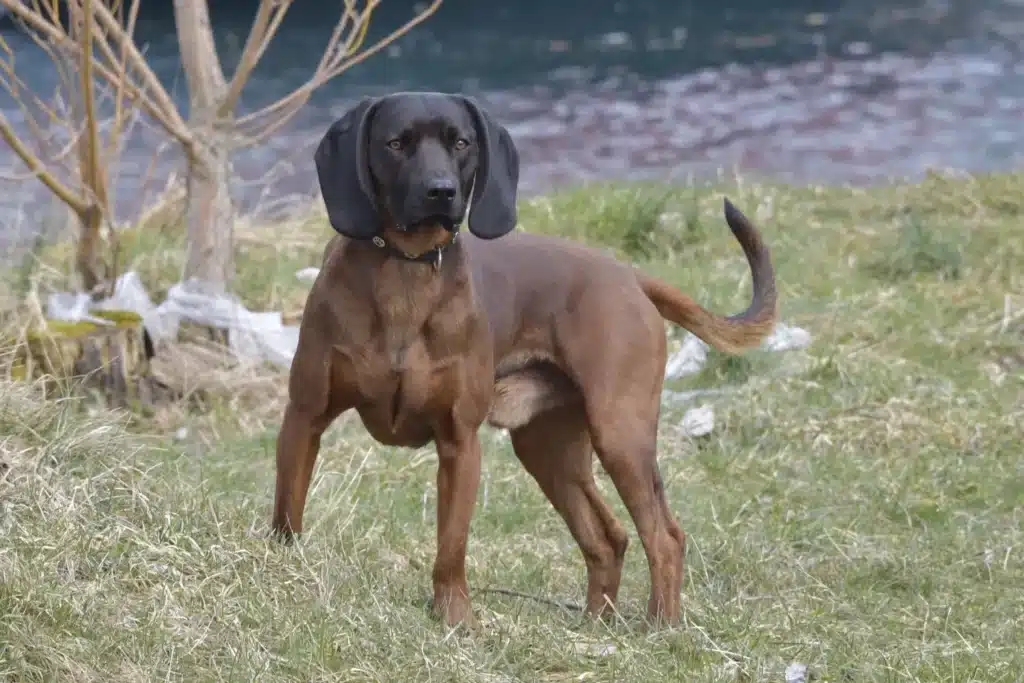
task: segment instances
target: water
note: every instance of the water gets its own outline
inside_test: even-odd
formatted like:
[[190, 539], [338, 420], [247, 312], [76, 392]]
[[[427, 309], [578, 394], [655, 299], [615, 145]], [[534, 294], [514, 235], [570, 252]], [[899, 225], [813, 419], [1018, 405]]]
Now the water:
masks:
[[[321, 89], [299, 116], [266, 143], [237, 155], [237, 197], [244, 211], [269, 212], [313, 191], [312, 149], [327, 126], [361, 95], [399, 89], [461, 90], [475, 95], [509, 127], [521, 150], [524, 194], [595, 179], [703, 177], [724, 169], [794, 181], [871, 183], [896, 176], [916, 177], [933, 167], [980, 171], [1024, 166], [1024, 0], [786, 0], [769, 8], [759, 0], [636, 0], [625, 2], [525, 0], [500, 7], [472, 0], [446, 0], [438, 14], [391, 49], [363, 63]], [[334, 11], [299, 2], [247, 88], [243, 106], [247, 111], [273, 101], [309, 77], [332, 25]], [[181, 164], [180, 153], [154, 130], [140, 127], [116, 168], [117, 212], [126, 218]], [[149, 3], [137, 30], [155, 71], [184, 107], [186, 103], [170, 8]], [[12, 244], [45, 228], [42, 207], [53, 205], [37, 182], [0, 184], [0, 240]], [[17, 55], [20, 74], [33, 88], [53, 88], [55, 77], [37, 48], [7, 25], [0, 29]], [[252, 14], [251, 8], [241, 5], [213, 15], [226, 68], [239, 54]], [[414, 3], [388, 0], [376, 15], [370, 39], [410, 17]], [[3, 94], [0, 109], [17, 125], [25, 125], [11, 99]]]

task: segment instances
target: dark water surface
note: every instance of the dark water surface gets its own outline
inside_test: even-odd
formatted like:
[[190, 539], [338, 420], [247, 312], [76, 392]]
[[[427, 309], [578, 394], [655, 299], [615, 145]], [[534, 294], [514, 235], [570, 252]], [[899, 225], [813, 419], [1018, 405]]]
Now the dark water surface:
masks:
[[[289, 126], [264, 145], [237, 155], [238, 197], [246, 210], [273, 211], [275, 204], [310, 193], [315, 184], [311, 159], [312, 148], [329, 123], [362, 94], [401, 89], [461, 90], [477, 95], [510, 129], [521, 150], [525, 193], [598, 178], [700, 178], [724, 169], [797, 181], [870, 183], [895, 176], [917, 176], [930, 167], [995, 170], [1024, 166], [1024, 0], [729, 0], [537, 1], [492, 3], [475, 0], [446, 0], [438, 14], [403, 40], [324, 87]], [[245, 93], [247, 110], [272, 101], [309, 77], [336, 16], [335, 3], [297, 3]], [[173, 146], [162, 151], [152, 172], [153, 155], [163, 140], [155, 131], [139, 128], [117, 170], [118, 210], [126, 217], [136, 210], [144, 188], [161, 184], [182, 162]], [[186, 102], [170, 7], [148, 2], [138, 32], [157, 75]], [[0, 181], [0, 244], [42, 230], [37, 207], [49, 204], [37, 182], [15, 186]], [[227, 68], [239, 54], [256, 3], [250, 2], [215, 9], [214, 19]], [[55, 81], [44, 56], [7, 22], [0, 29], [17, 54], [20, 75], [34, 87], [51, 88]], [[387, 0], [376, 14], [370, 40], [411, 15], [414, 2]], [[10, 120], [24, 124], [12, 100], [3, 93], [0, 106]]]

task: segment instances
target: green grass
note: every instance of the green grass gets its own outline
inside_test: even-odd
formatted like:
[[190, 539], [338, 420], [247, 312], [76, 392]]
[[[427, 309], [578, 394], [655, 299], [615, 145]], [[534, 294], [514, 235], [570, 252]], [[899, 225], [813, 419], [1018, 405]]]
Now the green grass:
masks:
[[[681, 287], [717, 311], [733, 313], [746, 305], [750, 275], [720, 215], [723, 191], [761, 225], [775, 256], [783, 321], [807, 328], [815, 338], [809, 350], [728, 359], [713, 353], [701, 374], [672, 383], [674, 388], [735, 386], [735, 392], [711, 398], [719, 422], [710, 437], [691, 441], [678, 428], [685, 405], [665, 406], [659, 454], [669, 500], [691, 538], [682, 628], [651, 632], [640, 623], [648, 592], [646, 563], [632, 528], [618, 619], [601, 625], [539, 601], [484, 591], [495, 587], [558, 600], [582, 600], [583, 563], [568, 534], [499, 434], [485, 430], [484, 483], [471, 535], [469, 573], [481, 629], [473, 634], [448, 633], [426, 608], [434, 546], [434, 454], [378, 447], [354, 419], [342, 420], [326, 436], [307, 513], [308, 532], [297, 547], [283, 548], [265, 539], [274, 478], [273, 449], [285, 380], [272, 372], [232, 394], [137, 425], [70, 400], [43, 402], [34, 386], [0, 384], [0, 616], [0, 681], [781, 681], [787, 663], [804, 662], [818, 681], [1020, 681], [1024, 671], [1024, 214], [1024, 174], [969, 179], [932, 176], [922, 183], [865, 190], [742, 184], [701, 188], [603, 185], [524, 203], [522, 227], [597, 242]], [[318, 262], [329, 228], [318, 216], [289, 224], [241, 231], [238, 288], [253, 308], [301, 306], [304, 289], [292, 273]], [[127, 236], [129, 260], [155, 290], [174, 281], [180, 269], [180, 235], [171, 229]], [[605, 475], [598, 480], [623, 521], [629, 520]]]

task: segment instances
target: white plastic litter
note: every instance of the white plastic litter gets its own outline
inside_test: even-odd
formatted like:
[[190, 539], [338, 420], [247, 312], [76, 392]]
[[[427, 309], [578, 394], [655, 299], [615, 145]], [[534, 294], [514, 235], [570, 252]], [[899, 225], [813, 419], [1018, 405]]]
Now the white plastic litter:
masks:
[[55, 293], [48, 298], [47, 316], [54, 320], [108, 322], [90, 314], [90, 310], [118, 309], [136, 312], [143, 318], [143, 324], [152, 339], [157, 342], [176, 338], [181, 321], [227, 329], [231, 351], [239, 360], [255, 362], [268, 361], [280, 367], [289, 368], [298, 344], [298, 326], [284, 326], [281, 312], [252, 312], [245, 308], [235, 297], [227, 296], [212, 297], [191, 288], [185, 283], [179, 283], [170, 288], [166, 300], [158, 306], [154, 306], [136, 272], [127, 272], [118, 278], [111, 298], [91, 304], [87, 294]]
[[187, 283], [178, 283], [169, 290], [167, 299], [153, 313], [159, 321], [160, 334], [151, 334], [157, 339], [167, 339], [176, 337], [181, 320], [228, 330], [229, 346], [238, 359], [251, 361], [267, 361], [284, 368], [289, 368], [298, 343], [298, 327], [285, 326], [280, 312], [253, 312], [248, 310], [234, 297], [227, 295], [213, 297], [188, 287]]
[[777, 323], [772, 333], [766, 338], [762, 344], [762, 348], [771, 351], [781, 351], [805, 349], [811, 344], [811, 336], [809, 332], [802, 328], [788, 325], [784, 323]]
[[808, 667], [804, 664], [794, 662], [787, 666], [784, 674], [786, 683], [806, 683]]
[[[670, 355], [666, 363], [665, 379], [670, 380], [698, 373], [706, 364], [709, 346], [691, 333], [687, 333], [679, 349]], [[799, 327], [778, 323], [772, 333], [762, 342], [761, 349], [774, 352], [805, 349], [811, 344], [811, 334], [806, 330]], [[691, 436], [704, 436], [714, 429], [714, 414], [710, 405], [689, 410], [683, 417], [682, 429]], [[694, 400], [700, 397], [731, 393], [732, 388], [685, 391], [662, 390], [662, 402], [677, 404]]]
[[662, 401], [666, 403], [678, 404], [695, 400], [701, 397], [719, 395], [730, 393], [730, 389], [698, 389], [700, 390], [679, 391], [667, 390], [663, 390], [662, 395]]
[[158, 314], [157, 309], [136, 272], [130, 271], [117, 278], [112, 296], [95, 304], [92, 308], [103, 310], [128, 310], [139, 314], [143, 320], [143, 325], [152, 338], [165, 338], [172, 332], [165, 329], [167, 325], [163, 318]]
[[706, 405], [700, 407], [691, 409], [686, 412], [682, 418], [681, 427], [684, 433], [691, 437], [698, 437], [705, 436], [713, 431], [715, 420], [714, 408], [710, 405]]
[[606, 657], [614, 654], [618, 651], [616, 645], [609, 643], [601, 643], [575, 642], [573, 645], [575, 651], [578, 655], [596, 658]]
[[[676, 379], [699, 372], [706, 363], [708, 354], [708, 345], [691, 333], [687, 333], [679, 349], [670, 355], [666, 364], [666, 379]], [[777, 322], [774, 331], [762, 342], [761, 349], [774, 352], [805, 349], [810, 345], [812, 339], [810, 333], [802, 328]]]
[[679, 349], [668, 358], [665, 375], [666, 379], [676, 379], [699, 372], [706, 362], [708, 353], [708, 345], [697, 337], [688, 333]]
[[321, 269], [314, 267], [306, 267], [296, 272], [296, 278], [303, 283], [312, 284], [315, 280]]
[[90, 297], [84, 293], [75, 294], [64, 292], [50, 294], [47, 300], [46, 316], [50, 319], [71, 322], [89, 322], [101, 325], [112, 325], [112, 322], [90, 314]]
[[239, 316], [229, 334], [230, 346], [237, 357], [266, 360], [282, 368], [289, 368], [298, 345], [299, 327], [284, 325], [281, 312], [252, 312], [240, 307]]

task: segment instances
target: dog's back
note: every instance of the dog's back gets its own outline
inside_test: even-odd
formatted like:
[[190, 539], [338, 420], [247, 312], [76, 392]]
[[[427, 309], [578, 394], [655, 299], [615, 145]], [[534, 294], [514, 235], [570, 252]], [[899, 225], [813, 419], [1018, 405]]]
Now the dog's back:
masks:
[[[773, 329], [777, 315], [777, 297], [770, 251], [751, 222], [726, 199], [724, 217], [746, 256], [752, 275], [752, 301], [747, 310], [734, 316], [726, 317], [710, 312], [672, 286], [617, 260], [609, 253], [567, 239], [518, 231], [500, 240], [481, 240], [467, 234], [465, 243], [476, 289], [484, 304], [484, 311], [494, 319], [499, 340], [512, 334], [506, 322], [514, 320], [519, 327], [541, 324], [552, 317], [571, 312], [578, 304], [583, 292], [597, 290], [624, 303], [623, 296], [635, 287], [655, 306], [662, 317], [687, 329], [716, 349], [729, 353], [738, 353], [757, 346]], [[614, 300], [606, 305], [616, 307]]]

